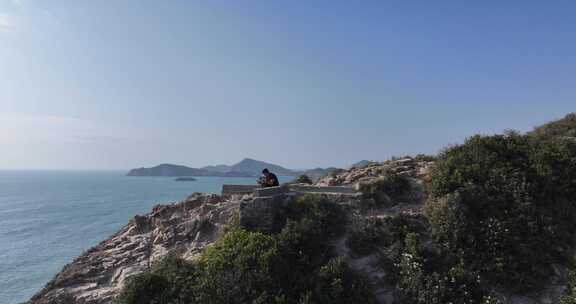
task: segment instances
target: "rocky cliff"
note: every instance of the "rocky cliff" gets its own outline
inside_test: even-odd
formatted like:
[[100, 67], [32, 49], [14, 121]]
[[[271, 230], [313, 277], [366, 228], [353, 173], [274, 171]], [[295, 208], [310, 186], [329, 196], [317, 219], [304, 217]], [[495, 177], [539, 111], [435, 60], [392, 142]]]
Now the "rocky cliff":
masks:
[[390, 160], [383, 162], [362, 162], [361, 165], [355, 166], [348, 170], [335, 170], [317, 181], [315, 185], [322, 186], [330, 186], [353, 185], [364, 183], [369, 183], [386, 174], [398, 174], [407, 176], [413, 178], [423, 178], [429, 173], [430, 169], [434, 162], [429, 159], [408, 157]]
[[[196, 193], [179, 203], [155, 206], [151, 213], [135, 217], [117, 233], [83, 254], [67, 266], [41, 291], [30, 300], [29, 304], [68, 303], [91, 304], [110, 304], [130, 277], [149, 270], [152, 265], [171, 252], [191, 261], [197, 257], [226, 230], [226, 226], [234, 223], [248, 230], [274, 234], [286, 224], [284, 209], [302, 194], [297, 191], [298, 187], [292, 187], [292, 191], [282, 188], [260, 191], [253, 195], [229, 196]], [[347, 218], [341, 224], [345, 232], [330, 240], [331, 253], [344, 259], [351, 269], [365, 278], [372, 288], [376, 302], [389, 304], [402, 302], [403, 290], [398, 286], [390, 283], [390, 270], [382, 266], [382, 251], [375, 250], [362, 252], [356, 243], [371, 246], [371, 239], [361, 233], [366, 233], [366, 223], [383, 223], [401, 221], [404, 225], [420, 227], [425, 247], [430, 245], [429, 225], [423, 214], [423, 207], [428, 195], [423, 184], [428, 178], [434, 163], [431, 159], [407, 157], [379, 163], [372, 162], [361, 167], [336, 171], [321, 179], [310, 189], [319, 189], [319, 194], [342, 206], [348, 211]], [[499, 303], [522, 304], [556, 303], [566, 287], [566, 270], [558, 269], [547, 284], [536, 292], [522, 295], [495, 289], [493, 294], [499, 298]], [[372, 187], [391, 177], [401, 177], [410, 191], [388, 192]], [[364, 191], [360, 193], [330, 193], [321, 189], [332, 189], [328, 186], [347, 186]], [[368, 236], [377, 240], [378, 236]]]
[[[248, 229], [254, 229], [270, 232], [277, 230], [283, 225], [281, 217], [277, 213], [285, 203], [295, 195], [281, 192], [280, 195], [267, 195], [263, 197], [243, 196], [235, 196], [223, 197], [218, 195], [196, 193], [179, 203], [155, 206], [150, 214], [136, 216], [118, 232], [86, 252], [69, 264], [48, 283], [45, 288], [31, 299], [30, 304], [66, 303], [72, 299], [72, 303], [93, 304], [110, 303], [129, 277], [147, 270], [153, 264], [170, 252], [174, 252], [187, 259], [194, 259], [208, 245], [216, 240], [227, 223], [237, 220]], [[372, 166], [339, 171], [318, 181], [317, 186], [331, 185], [352, 185], [356, 183], [369, 183], [390, 170], [415, 177], [424, 174], [429, 163], [418, 162], [410, 158], [390, 162], [374, 164]], [[324, 193], [335, 201], [346, 204], [352, 204], [359, 196]], [[419, 210], [420, 202], [383, 212], [402, 212]], [[346, 255], [347, 249], [338, 248]], [[361, 262], [359, 268], [368, 267]]]
[[192, 259], [208, 245], [214, 241], [227, 222], [237, 216], [240, 200], [236, 198], [225, 200], [218, 195], [198, 194], [192, 195], [182, 202], [169, 205], [156, 205], [150, 214], [136, 216], [118, 232], [86, 252], [69, 264], [48, 283], [45, 288], [32, 298], [30, 303], [39, 304], [68, 303], [110, 303], [129, 276], [146, 271], [155, 262], [172, 250], [185, 258]]

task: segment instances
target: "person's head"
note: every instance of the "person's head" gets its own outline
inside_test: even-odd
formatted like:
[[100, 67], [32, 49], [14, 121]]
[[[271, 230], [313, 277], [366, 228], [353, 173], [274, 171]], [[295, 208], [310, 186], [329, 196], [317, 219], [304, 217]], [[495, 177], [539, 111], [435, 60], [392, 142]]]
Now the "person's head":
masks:
[[264, 168], [262, 172], [264, 175], [268, 175], [270, 173], [268, 169], [266, 168], [265, 169]]

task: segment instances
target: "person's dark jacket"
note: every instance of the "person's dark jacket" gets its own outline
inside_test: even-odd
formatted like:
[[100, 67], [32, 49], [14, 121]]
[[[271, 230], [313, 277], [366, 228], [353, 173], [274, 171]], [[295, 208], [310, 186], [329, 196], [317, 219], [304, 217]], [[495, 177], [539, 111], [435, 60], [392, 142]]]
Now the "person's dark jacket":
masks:
[[279, 186], [279, 181], [276, 175], [272, 173], [269, 173], [265, 175], [265, 187], [274, 187]]

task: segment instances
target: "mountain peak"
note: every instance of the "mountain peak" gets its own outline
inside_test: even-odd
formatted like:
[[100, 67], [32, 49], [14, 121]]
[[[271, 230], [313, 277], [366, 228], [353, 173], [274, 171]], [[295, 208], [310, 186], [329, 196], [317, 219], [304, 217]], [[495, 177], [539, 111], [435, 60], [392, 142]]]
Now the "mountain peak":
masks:
[[257, 160], [250, 158], [245, 158], [236, 164], [230, 167], [231, 171], [245, 172], [249, 172], [258, 176], [264, 168], [266, 168], [278, 175], [284, 175], [293, 176], [298, 174], [294, 170], [287, 169], [281, 166], [266, 162]]
[[249, 162], [263, 162], [261, 161], [250, 158], [244, 158], [238, 163]]

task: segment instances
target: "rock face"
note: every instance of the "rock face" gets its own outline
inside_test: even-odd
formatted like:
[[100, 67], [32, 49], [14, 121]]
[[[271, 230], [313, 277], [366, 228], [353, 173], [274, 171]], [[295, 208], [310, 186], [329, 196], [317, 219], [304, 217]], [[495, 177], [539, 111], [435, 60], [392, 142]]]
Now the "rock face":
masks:
[[[147, 270], [154, 263], [162, 258], [169, 252], [173, 252], [187, 259], [194, 259], [210, 244], [216, 241], [224, 227], [236, 218], [240, 226], [248, 230], [270, 233], [278, 232], [286, 223], [285, 207], [299, 196], [309, 192], [302, 189], [312, 190], [336, 203], [344, 205], [349, 212], [349, 220], [342, 224], [346, 231], [341, 237], [331, 240], [333, 254], [343, 258], [351, 268], [366, 278], [373, 287], [378, 303], [391, 304], [398, 302], [399, 290], [385, 282], [386, 273], [379, 265], [379, 252], [365, 256], [354, 256], [347, 244], [351, 231], [351, 223], [354, 218], [383, 218], [402, 213], [420, 216], [426, 195], [423, 187], [418, 187], [427, 176], [432, 163], [406, 158], [382, 163], [371, 163], [364, 167], [344, 170], [320, 180], [315, 186], [299, 185], [259, 189], [252, 195], [235, 195], [223, 196], [197, 193], [176, 204], [155, 206], [151, 213], [135, 217], [115, 234], [83, 254], [67, 266], [41, 291], [30, 300], [29, 304], [110, 304], [129, 277]], [[351, 185], [373, 182], [385, 174], [399, 174], [408, 176], [415, 185], [408, 197], [388, 197], [392, 202], [366, 212], [355, 207], [363, 200], [362, 195], [333, 190], [342, 188], [351, 189]], [[558, 303], [558, 299], [565, 289], [565, 269], [558, 269], [549, 284], [533, 295], [519, 295], [496, 292], [497, 297], [505, 304], [531, 304]], [[349, 187], [326, 187], [327, 183]]]
[[95, 304], [110, 303], [128, 277], [146, 270], [156, 261], [164, 256], [169, 251], [175, 251], [185, 258], [191, 259], [198, 255], [206, 246], [216, 240], [220, 231], [229, 220], [237, 215], [241, 200], [235, 197], [225, 200], [218, 195], [194, 194], [184, 201], [176, 204], [155, 206], [151, 213], [135, 217], [116, 234], [87, 251], [68, 265], [40, 292], [31, 299], [29, 303], [34, 304], [74, 303], [83, 304]]
[[316, 183], [317, 186], [330, 186], [353, 185], [361, 183], [368, 183], [373, 181], [382, 175], [391, 173], [404, 175], [415, 178], [423, 178], [428, 174], [433, 162], [419, 161], [411, 157], [407, 157], [402, 159], [392, 160], [380, 163], [372, 162], [363, 163], [362, 166], [354, 167], [348, 170], [342, 170], [336, 171], [320, 179]]
[[[224, 197], [217, 195], [195, 193], [180, 203], [168, 205], [156, 205], [149, 214], [135, 216], [129, 223], [109, 238], [87, 251], [68, 265], [41, 291], [30, 300], [30, 304], [76, 303], [81, 304], [110, 304], [129, 277], [147, 270], [154, 263], [170, 252], [175, 252], [187, 259], [193, 259], [199, 255], [205, 247], [216, 240], [224, 226], [237, 216], [242, 228], [270, 233], [278, 232], [285, 224], [284, 207], [306, 191], [294, 192], [285, 187], [260, 189], [253, 195], [233, 195]], [[301, 185], [300, 188], [312, 189], [335, 202], [343, 204], [351, 204], [360, 197], [352, 193], [338, 193], [333, 189], [342, 187], [321, 187], [326, 184], [349, 185], [359, 182], [365, 182], [378, 177], [380, 173], [390, 169], [399, 171], [398, 167], [407, 168], [409, 172], [417, 171], [418, 165], [411, 161], [404, 160], [389, 164], [380, 164], [359, 169], [342, 170], [333, 176], [320, 180], [316, 186]], [[387, 210], [379, 214], [383, 215], [405, 211], [401, 208], [395, 211]], [[412, 206], [416, 211], [421, 206], [417, 204]], [[410, 174], [416, 176], [415, 172]]]
[[260, 231], [266, 233], [272, 233], [279, 232], [286, 223], [285, 215], [283, 211], [286, 205], [293, 201], [294, 196], [289, 194], [277, 194], [275, 195], [255, 198], [252, 200], [243, 201], [240, 205], [240, 225], [248, 230], [255, 231]]

